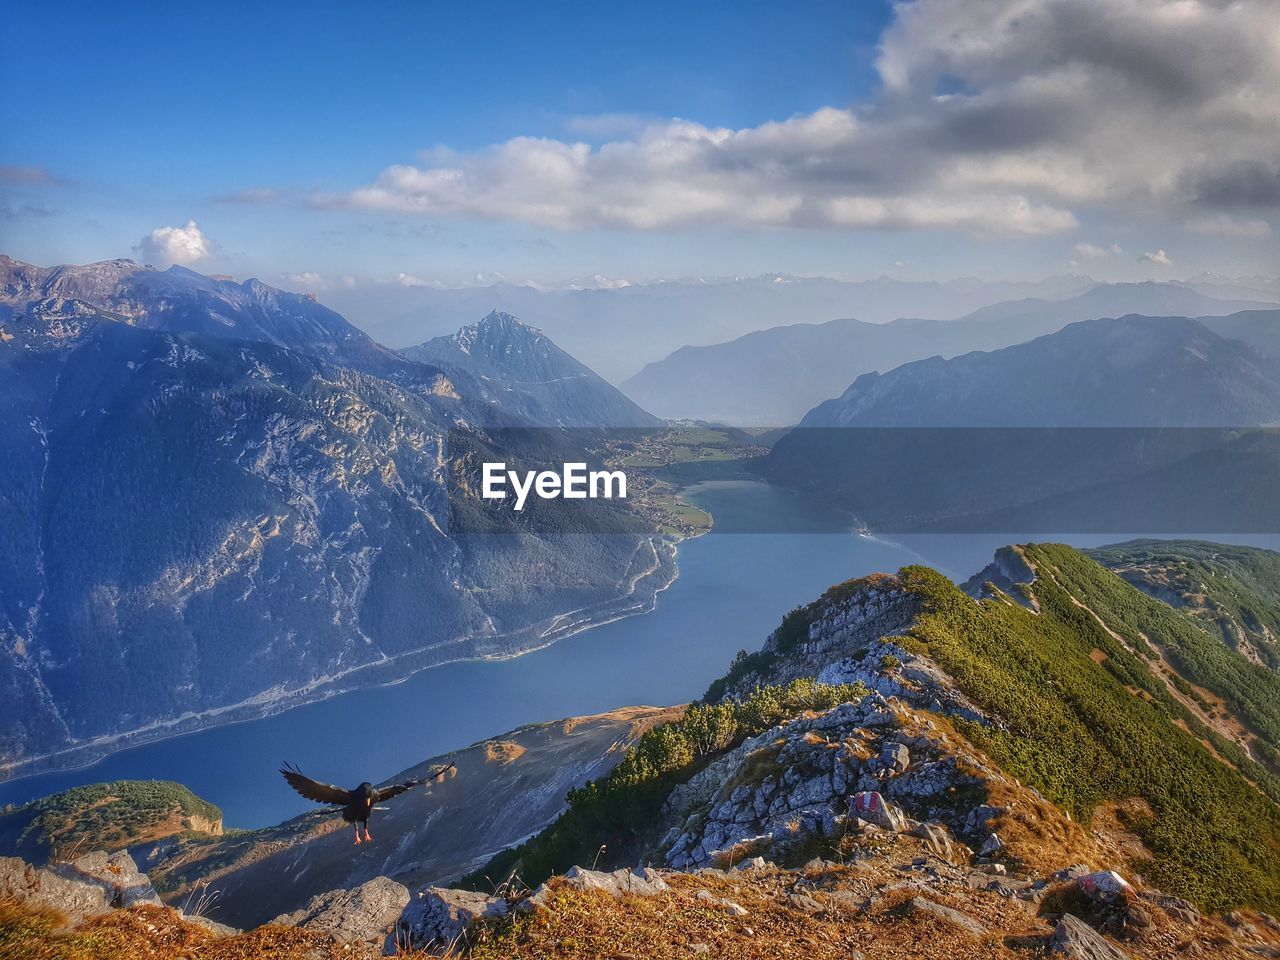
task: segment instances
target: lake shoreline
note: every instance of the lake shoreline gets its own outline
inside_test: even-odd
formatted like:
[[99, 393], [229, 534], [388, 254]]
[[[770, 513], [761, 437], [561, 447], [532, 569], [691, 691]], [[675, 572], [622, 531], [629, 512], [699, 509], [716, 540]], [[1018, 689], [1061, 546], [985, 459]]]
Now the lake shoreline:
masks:
[[[259, 697], [155, 723], [140, 729], [96, 738], [52, 753], [0, 765], [0, 785], [8, 786], [45, 775], [88, 770], [118, 753], [215, 729], [230, 727], [278, 715], [300, 707], [321, 703], [353, 692], [401, 685], [424, 671], [463, 663], [508, 661], [536, 653], [570, 637], [624, 619], [652, 613], [658, 596], [672, 586], [679, 577], [678, 546], [690, 537], [655, 534], [645, 539], [654, 548], [656, 565], [631, 581], [628, 591], [598, 603], [557, 613], [513, 632], [492, 637], [447, 641], [410, 651], [387, 660], [363, 664], [338, 675], [316, 679], [304, 687], [282, 692], [267, 691]], [[527, 634], [537, 638], [508, 652], [462, 655], [403, 668], [404, 662], [423, 657], [446, 643], [471, 644], [482, 639], [488, 643]], [[558, 626], [560, 620], [582, 614], [568, 626]], [[386, 672], [389, 676], [368, 680], [369, 673]], [[361, 681], [344, 683], [345, 678], [360, 674]], [[652, 578], [652, 584], [640, 584]]]

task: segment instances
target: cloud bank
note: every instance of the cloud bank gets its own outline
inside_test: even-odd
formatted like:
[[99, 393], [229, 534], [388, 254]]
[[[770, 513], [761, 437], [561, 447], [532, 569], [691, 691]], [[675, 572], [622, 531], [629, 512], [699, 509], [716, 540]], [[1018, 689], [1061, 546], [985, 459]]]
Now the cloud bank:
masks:
[[604, 227], [653, 230], [698, 226], [874, 229], [951, 228], [978, 233], [1037, 235], [1074, 228], [1085, 209], [1129, 207], [1222, 235], [1264, 236], [1270, 227], [1260, 213], [1280, 207], [1280, 33], [1280, 5], [1271, 0], [920, 0], [898, 4], [881, 41], [877, 64], [882, 86], [869, 101], [734, 130], [683, 120], [658, 121], [599, 145], [522, 136], [473, 152], [432, 151], [421, 164], [390, 166], [367, 185], [349, 192], [314, 196], [313, 204], [426, 215], [518, 221], [564, 230]]
[[213, 252], [213, 246], [193, 218], [182, 227], [168, 226], [157, 228], [140, 240], [135, 249], [147, 263], [166, 266], [173, 264], [187, 265], [209, 257]]

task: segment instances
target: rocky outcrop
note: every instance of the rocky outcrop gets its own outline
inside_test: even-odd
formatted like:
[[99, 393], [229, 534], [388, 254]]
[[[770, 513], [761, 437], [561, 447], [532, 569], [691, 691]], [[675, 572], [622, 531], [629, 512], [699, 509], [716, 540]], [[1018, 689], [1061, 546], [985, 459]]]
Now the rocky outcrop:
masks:
[[94, 851], [68, 863], [56, 866], [52, 869], [64, 878], [103, 889], [110, 908], [125, 908], [141, 904], [161, 905], [160, 899], [146, 874], [140, 872], [131, 855], [126, 850], [109, 854], [102, 851]]
[[832, 661], [819, 670], [817, 678], [820, 683], [836, 685], [841, 684], [861, 683], [886, 697], [896, 697], [918, 708], [953, 715], [978, 723], [989, 723], [987, 715], [957, 689], [949, 676], [932, 660], [924, 655], [912, 653], [889, 640], [878, 640], [869, 644], [853, 655]]
[[1050, 956], [1070, 958], [1068, 960], [1129, 960], [1128, 954], [1108, 941], [1082, 920], [1070, 914], [1065, 914], [1059, 921], [1048, 943], [1047, 951]]
[[18, 858], [0, 858], [0, 897], [11, 898], [20, 902], [55, 910], [72, 919], [94, 916], [107, 912], [111, 909], [107, 893], [102, 887], [66, 879], [50, 870], [34, 867]]
[[36, 868], [17, 858], [0, 858], [0, 895], [36, 906], [54, 910], [73, 921], [106, 913], [112, 910], [144, 904], [159, 905], [160, 901], [147, 876], [139, 872], [131, 856], [125, 850], [110, 854], [98, 850], [70, 862], [46, 868]]
[[729, 865], [757, 853], [780, 859], [813, 838], [832, 838], [872, 827], [897, 832], [918, 827], [916, 819], [933, 823], [934, 845], [959, 853], [947, 830], [977, 832], [989, 817], [970, 824], [973, 804], [962, 798], [986, 795], [988, 785], [1005, 777], [941, 733], [932, 720], [872, 692], [857, 703], [847, 703], [815, 716], [798, 717], [748, 740], [672, 791], [663, 814], [672, 825], [661, 846], [667, 863], [676, 870]]
[[654, 896], [667, 891], [669, 887], [658, 872], [650, 868], [620, 869], [610, 872], [595, 871], [574, 866], [554, 886], [543, 883], [530, 896], [518, 902], [516, 909], [522, 913], [536, 912], [550, 908], [555, 889], [562, 888], [581, 892], [588, 891], [600, 892], [615, 899], [624, 896]]
[[470, 891], [429, 887], [414, 897], [397, 923], [396, 932], [397, 942], [403, 947], [442, 950], [451, 949], [461, 938], [469, 926], [479, 920], [504, 917], [510, 912], [508, 902], [504, 899]]
[[896, 577], [878, 575], [834, 588], [800, 614], [807, 620], [796, 635], [795, 626], [786, 622], [768, 638], [755, 659], [760, 665], [728, 685], [725, 696], [743, 696], [759, 685], [789, 682], [802, 677], [814, 678], [829, 664], [846, 657], [860, 658], [867, 649], [885, 637], [901, 634], [912, 626], [920, 610], [920, 597], [903, 587]]
[[276, 918], [271, 923], [327, 932], [341, 943], [363, 943], [395, 949], [397, 925], [411, 900], [408, 888], [385, 877], [378, 877], [350, 890], [337, 890], [315, 897], [302, 909]]
[[1017, 589], [1018, 585], [1033, 583], [1036, 577], [1035, 572], [1015, 545], [998, 548], [992, 562], [960, 586], [963, 591], [980, 600], [994, 596], [992, 587], [1025, 606], [1035, 610], [1035, 601], [1025, 596], [1021, 590]]

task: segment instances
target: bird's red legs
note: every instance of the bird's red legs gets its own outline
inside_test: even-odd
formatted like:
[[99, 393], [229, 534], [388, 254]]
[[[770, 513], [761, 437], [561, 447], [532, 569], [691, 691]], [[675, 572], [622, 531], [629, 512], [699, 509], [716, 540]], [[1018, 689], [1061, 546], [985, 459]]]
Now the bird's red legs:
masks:
[[366, 824], [364, 832], [364, 838], [365, 842], [371, 842], [372, 838], [369, 832], [367, 825]]
[[355, 826], [355, 837], [354, 842], [357, 846], [363, 842], [360, 835], [360, 828], [357, 823]]

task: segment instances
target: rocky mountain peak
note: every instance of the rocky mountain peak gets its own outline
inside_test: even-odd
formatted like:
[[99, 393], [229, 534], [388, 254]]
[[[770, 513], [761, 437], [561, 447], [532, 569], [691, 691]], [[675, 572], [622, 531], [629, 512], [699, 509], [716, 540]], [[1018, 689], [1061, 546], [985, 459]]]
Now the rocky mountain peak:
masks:
[[505, 403], [521, 405], [530, 422], [540, 426], [605, 427], [656, 425], [659, 421], [629, 400], [626, 396], [556, 344], [539, 329], [506, 312], [495, 309], [475, 323], [463, 327], [454, 334], [439, 337], [400, 351], [404, 357], [474, 376], [483, 384], [500, 383]]

